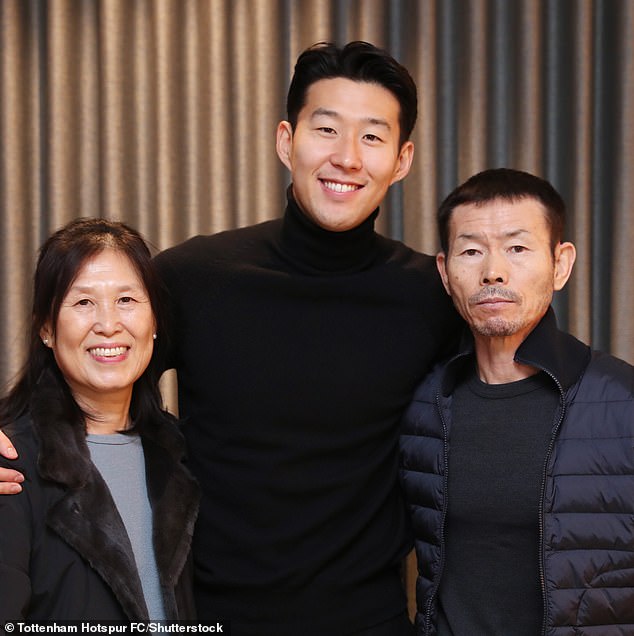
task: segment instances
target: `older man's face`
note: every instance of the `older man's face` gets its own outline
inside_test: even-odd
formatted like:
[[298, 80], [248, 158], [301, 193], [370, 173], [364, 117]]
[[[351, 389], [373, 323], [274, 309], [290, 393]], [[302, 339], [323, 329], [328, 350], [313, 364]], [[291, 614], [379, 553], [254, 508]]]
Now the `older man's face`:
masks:
[[[512, 339], [518, 346], [542, 318], [551, 303], [553, 292], [563, 287], [569, 275], [572, 263], [561, 263], [562, 244], [558, 244], [553, 252], [551, 248], [550, 229], [543, 205], [532, 197], [515, 201], [495, 200], [480, 205], [468, 204], [458, 206], [453, 212], [450, 220], [448, 254], [438, 254], [437, 263], [446, 289], [451, 296], [457, 309], [470, 326], [476, 338]], [[563, 261], [571, 254], [567, 251]], [[569, 242], [563, 249], [568, 251]]]

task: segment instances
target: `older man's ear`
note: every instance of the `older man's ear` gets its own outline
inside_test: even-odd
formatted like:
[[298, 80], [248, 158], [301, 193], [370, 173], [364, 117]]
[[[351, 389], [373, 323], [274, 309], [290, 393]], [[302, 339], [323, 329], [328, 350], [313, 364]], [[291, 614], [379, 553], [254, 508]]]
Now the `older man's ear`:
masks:
[[436, 254], [436, 265], [442, 280], [445, 289], [448, 295], [451, 295], [449, 290], [447, 274], [446, 269], [446, 258], [444, 252], [441, 251]]
[[553, 287], [556, 292], [564, 288], [571, 274], [576, 258], [576, 249], [573, 243], [569, 242], [565, 242], [557, 244], [554, 254], [555, 266]]

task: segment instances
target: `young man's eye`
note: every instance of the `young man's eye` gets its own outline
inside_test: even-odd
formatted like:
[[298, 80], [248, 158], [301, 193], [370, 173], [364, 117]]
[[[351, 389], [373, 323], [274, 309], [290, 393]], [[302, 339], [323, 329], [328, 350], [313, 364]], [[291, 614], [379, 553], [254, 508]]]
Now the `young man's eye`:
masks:
[[363, 137], [367, 140], [373, 142], [380, 142], [381, 140], [381, 138], [376, 135], [372, 134], [367, 134]]
[[319, 131], [328, 134], [333, 134], [336, 132], [333, 128], [324, 126], [322, 126], [318, 128]]

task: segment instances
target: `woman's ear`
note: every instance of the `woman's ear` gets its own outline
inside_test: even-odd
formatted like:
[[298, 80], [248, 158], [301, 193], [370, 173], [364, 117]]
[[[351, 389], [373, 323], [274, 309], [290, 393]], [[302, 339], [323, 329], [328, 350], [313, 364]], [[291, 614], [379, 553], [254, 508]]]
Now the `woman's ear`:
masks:
[[42, 341], [45, 346], [52, 348], [53, 344], [53, 338], [52, 331], [48, 322], [40, 329], [39, 335]]

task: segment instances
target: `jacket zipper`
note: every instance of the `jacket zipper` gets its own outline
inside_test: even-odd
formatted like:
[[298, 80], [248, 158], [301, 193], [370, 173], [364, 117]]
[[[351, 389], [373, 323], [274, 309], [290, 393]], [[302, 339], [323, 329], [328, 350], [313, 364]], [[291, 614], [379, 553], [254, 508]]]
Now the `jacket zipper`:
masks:
[[440, 557], [438, 574], [426, 606], [424, 634], [429, 635], [431, 626], [431, 609], [438, 590], [444, 566], [445, 552], [445, 528], [448, 505], [448, 434], [447, 425], [445, 420], [440, 402], [440, 391], [436, 395], [436, 403], [443, 428], [443, 459], [444, 465], [443, 492], [445, 496], [443, 504], [442, 517], [439, 540], [441, 553]]
[[547, 613], [547, 596], [545, 578], [544, 547], [544, 505], [548, 466], [557, 436], [565, 414], [565, 393], [558, 379], [551, 373], [547, 370], [540, 367], [555, 383], [560, 393], [560, 412], [558, 420], [554, 428], [547, 451], [544, 464], [540, 494], [539, 519], [539, 552], [538, 556], [539, 560], [539, 573], [542, 596], [543, 608], [542, 636], [546, 636]]
[[[539, 574], [543, 605], [542, 636], [546, 636], [547, 610], [547, 597], [545, 579], [544, 548], [544, 504], [548, 465], [558, 433], [565, 415], [565, 393], [558, 379], [546, 369], [538, 367], [543, 371], [553, 380], [557, 387], [560, 395], [560, 412], [558, 420], [554, 428], [545, 458], [540, 493], [539, 522]], [[447, 426], [440, 402], [440, 391], [436, 395], [436, 404], [443, 428], [443, 441], [444, 467], [443, 490], [445, 497], [442, 513], [442, 520], [439, 539], [441, 552], [439, 566], [439, 572], [426, 606], [424, 633], [429, 636], [431, 624], [431, 608], [438, 590], [444, 566], [445, 550], [445, 528], [448, 503], [448, 454], [447, 445], [448, 435]]]

